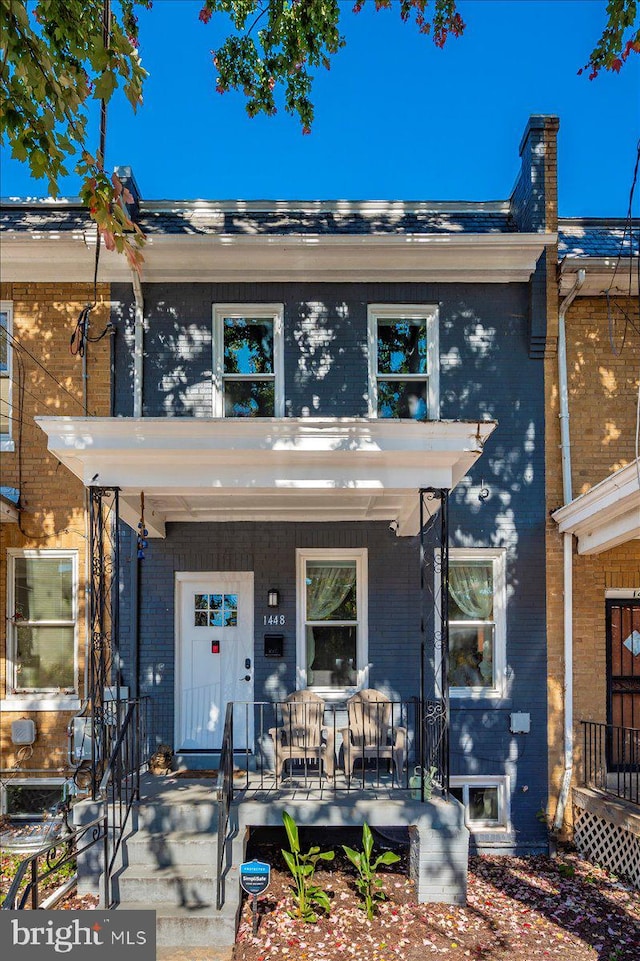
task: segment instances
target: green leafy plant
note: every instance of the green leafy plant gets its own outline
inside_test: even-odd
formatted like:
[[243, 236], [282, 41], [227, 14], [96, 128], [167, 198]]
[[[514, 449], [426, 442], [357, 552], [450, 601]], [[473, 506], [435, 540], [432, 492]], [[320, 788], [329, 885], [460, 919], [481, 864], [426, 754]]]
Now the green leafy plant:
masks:
[[283, 812], [283, 820], [289, 844], [290, 852], [282, 849], [282, 853], [294, 880], [294, 902], [297, 910], [289, 913], [290, 917], [313, 923], [318, 919], [317, 908], [329, 913], [331, 905], [328, 895], [323, 889], [312, 883], [318, 861], [332, 861], [336, 855], [334, 851], [321, 852], [318, 846], [311, 847], [307, 853], [301, 853], [298, 828], [294, 820], [287, 812]]
[[390, 851], [385, 852], [372, 862], [371, 858], [373, 849], [373, 835], [368, 825], [365, 821], [362, 837], [363, 849], [360, 853], [347, 846], [343, 845], [345, 853], [358, 872], [356, 883], [357, 888], [363, 900], [362, 907], [366, 914], [368, 919], [372, 920], [376, 907], [376, 902], [385, 899], [386, 895], [382, 889], [382, 880], [376, 877], [376, 872], [381, 865], [389, 865], [400, 861], [400, 856]]

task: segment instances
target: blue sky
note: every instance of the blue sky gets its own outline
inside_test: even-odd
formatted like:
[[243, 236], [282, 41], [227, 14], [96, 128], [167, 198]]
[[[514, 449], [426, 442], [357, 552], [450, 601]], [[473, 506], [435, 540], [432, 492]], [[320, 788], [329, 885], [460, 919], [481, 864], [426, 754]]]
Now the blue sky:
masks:
[[[566, 216], [625, 216], [640, 129], [640, 56], [632, 56], [619, 75], [577, 76], [604, 24], [605, 0], [462, 0], [459, 7], [468, 26], [462, 39], [451, 39], [443, 51], [400, 20], [397, 10], [375, 12], [372, 0], [358, 16], [351, 14], [352, 1], [345, 3], [343, 26], [348, 45], [334, 58], [331, 72], [319, 71], [314, 89], [316, 119], [311, 136], [301, 136], [299, 122], [281, 110], [275, 118], [247, 118], [241, 95], [214, 93], [216, 73], [209, 52], [222, 41], [228, 21], [219, 15], [207, 27], [197, 19], [201, 3], [190, 0], [155, 0], [152, 11], [140, 13], [141, 54], [150, 75], [143, 105], [136, 116], [118, 95], [108, 110], [107, 165], [131, 164], [144, 198], [204, 198], [476, 200], [504, 199], [510, 194], [518, 167], [518, 144], [530, 112], [559, 114], [559, 211]], [[3, 154], [2, 196], [45, 196], [45, 182], [30, 180], [27, 170]], [[61, 187], [65, 195], [77, 194], [78, 181], [70, 177]]]

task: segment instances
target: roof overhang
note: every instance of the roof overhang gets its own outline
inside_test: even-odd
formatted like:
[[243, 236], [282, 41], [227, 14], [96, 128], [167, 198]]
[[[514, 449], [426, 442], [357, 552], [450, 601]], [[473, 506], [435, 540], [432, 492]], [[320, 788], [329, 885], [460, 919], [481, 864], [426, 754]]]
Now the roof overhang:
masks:
[[37, 417], [36, 421], [48, 437], [48, 449], [87, 486], [120, 487], [121, 517], [135, 529], [140, 515], [140, 492], [145, 493], [145, 521], [151, 537], [164, 537], [167, 521], [293, 521], [380, 520], [396, 521], [398, 536], [416, 535], [419, 525], [418, 489], [428, 487], [452, 489], [481, 455], [485, 441], [496, 427], [496, 421], [439, 421], [427, 422], [340, 418], [230, 419]]
[[622, 257], [618, 258], [592, 257], [581, 255], [564, 257], [560, 264], [560, 295], [564, 296], [572, 290], [579, 270], [585, 270], [585, 280], [576, 292], [576, 297], [601, 296], [609, 290], [613, 296], [638, 296], [638, 258]]
[[0, 522], [18, 523], [19, 517], [18, 509], [12, 501], [4, 495], [0, 493]]
[[553, 513], [553, 519], [557, 522], [561, 533], [572, 533], [578, 539], [578, 554], [597, 554], [640, 537], [640, 458], [615, 473]]
[[[406, 233], [389, 235], [259, 234], [147, 234], [143, 275], [144, 282], [230, 282], [238, 279], [246, 282], [308, 280], [325, 281], [361, 281], [482, 282], [499, 283], [528, 281], [544, 249], [557, 241], [554, 233]], [[86, 282], [93, 274], [95, 254], [95, 230], [57, 231], [4, 232], [0, 249], [0, 269], [5, 282]], [[100, 260], [99, 280], [105, 282], [129, 282], [132, 276], [125, 257], [103, 249]]]

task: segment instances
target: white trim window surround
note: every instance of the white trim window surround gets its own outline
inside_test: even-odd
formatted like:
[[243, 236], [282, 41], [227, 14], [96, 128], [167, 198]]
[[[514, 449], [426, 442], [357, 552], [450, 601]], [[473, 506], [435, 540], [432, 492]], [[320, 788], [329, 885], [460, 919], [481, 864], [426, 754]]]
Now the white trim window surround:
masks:
[[449, 552], [449, 686], [451, 697], [500, 697], [505, 695], [506, 643], [506, 551], [502, 549], [468, 549], [452, 548]]
[[13, 323], [13, 304], [8, 301], [0, 301], [0, 452], [10, 452], [14, 450], [14, 442], [12, 438], [12, 367], [13, 353], [11, 342]]
[[213, 413], [215, 417], [283, 417], [285, 412], [284, 391], [283, 304], [218, 304], [213, 306]]
[[348, 695], [367, 685], [368, 632], [367, 549], [298, 549], [297, 554], [297, 661], [298, 688], [308, 687], [329, 698]]
[[510, 800], [509, 779], [507, 775], [497, 776], [467, 775], [467, 776], [450, 776], [450, 793], [461, 802], [465, 809], [465, 823], [472, 832], [483, 831], [490, 829], [507, 829], [510, 825]]
[[435, 420], [439, 418], [439, 330], [437, 306], [395, 305], [368, 305], [369, 409], [369, 417], [424, 420]]
[[[17, 777], [5, 782], [1, 785], [0, 812], [15, 820], [26, 819], [31, 820], [38, 819], [49, 820], [57, 804], [76, 792], [74, 783], [68, 778], [63, 777], [29, 778], [21, 778]], [[45, 838], [42, 843], [47, 843]]]
[[78, 587], [77, 552], [69, 550], [32, 550], [8, 549], [7, 609], [8, 613], [7, 699], [2, 707], [37, 709], [38, 702], [44, 699], [48, 708], [55, 707], [73, 708], [68, 702], [77, 690], [77, 601]]

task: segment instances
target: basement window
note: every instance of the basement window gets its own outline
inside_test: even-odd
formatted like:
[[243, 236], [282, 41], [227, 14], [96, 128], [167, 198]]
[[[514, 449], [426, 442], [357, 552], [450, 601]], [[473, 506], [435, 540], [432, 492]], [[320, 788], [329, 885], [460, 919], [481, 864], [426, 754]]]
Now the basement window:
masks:
[[450, 793], [463, 804], [465, 811], [465, 822], [470, 830], [484, 830], [494, 828], [505, 828], [509, 822], [508, 785], [506, 776], [470, 776], [466, 777], [452, 776], [450, 780]]

